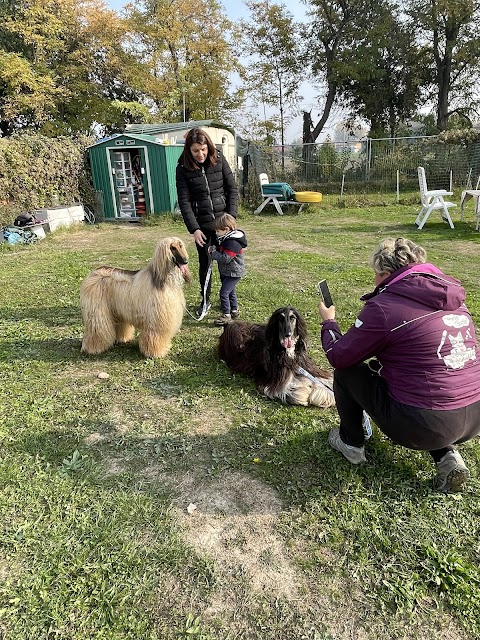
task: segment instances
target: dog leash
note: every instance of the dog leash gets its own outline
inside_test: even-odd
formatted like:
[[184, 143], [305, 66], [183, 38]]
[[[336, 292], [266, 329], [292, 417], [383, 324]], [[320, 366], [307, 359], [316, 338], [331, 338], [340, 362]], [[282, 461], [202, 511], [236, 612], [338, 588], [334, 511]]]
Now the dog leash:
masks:
[[203, 301], [203, 306], [200, 315], [197, 317], [190, 313], [187, 307], [185, 307], [186, 312], [190, 317], [196, 321], [201, 321], [205, 317], [207, 313], [209, 308], [209, 304], [207, 302], [206, 292], [210, 281], [213, 267], [213, 261], [208, 253], [209, 262], [205, 280], [202, 297]]
[[[301, 367], [297, 367], [297, 372], [302, 375], [308, 378], [312, 382], [321, 386], [325, 389], [332, 395], [334, 395], [334, 391], [330, 389], [330, 387]], [[365, 439], [367, 440], [371, 437], [372, 433], [372, 429], [370, 417], [364, 410], [363, 412], [363, 422], [365, 430]]]

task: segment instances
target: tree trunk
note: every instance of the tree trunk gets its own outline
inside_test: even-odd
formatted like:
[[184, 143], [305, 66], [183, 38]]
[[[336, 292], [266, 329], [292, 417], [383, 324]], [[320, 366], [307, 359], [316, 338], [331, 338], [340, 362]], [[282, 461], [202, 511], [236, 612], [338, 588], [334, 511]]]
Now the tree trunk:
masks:
[[279, 100], [280, 114], [281, 136], [281, 159], [282, 173], [282, 177], [284, 177], [285, 167], [285, 145], [284, 116], [283, 95], [281, 78], [279, 75]]
[[437, 71], [438, 94], [437, 111], [437, 127], [442, 131], [447, 129], [449, 116], [449, 101], [448, 103], [449, 95], [450, 81], [451, 59], [447, 61], [445, 57], [440, 67]]
[[436, 65], [438, 90], [437, 113], [437, 127], [442, 131], [447, 129], [449, 116], [449, 95], [451, 84], [451, 79], [453, 50], [457, 43], [460, 28], [460, 24], [450, 24], [445, 29], [445, 50], [442, 58], [438, 44], [438, 34], [434, 33], [434, 54]]
[[312, 143], [316, 141], [327, 121], [334, 103], [337, 91], [337, 84], [334, 82], [328, 82], [328, 90], [323, 112], [321, 117], [319, 121], [311, 133]]

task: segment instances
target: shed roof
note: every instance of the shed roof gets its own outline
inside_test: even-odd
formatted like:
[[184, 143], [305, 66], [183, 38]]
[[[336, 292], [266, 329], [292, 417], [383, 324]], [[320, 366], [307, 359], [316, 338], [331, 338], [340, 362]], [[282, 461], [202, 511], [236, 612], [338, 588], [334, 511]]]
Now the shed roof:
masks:
[[96, 142], [88, 147], [88, 148], [109, 142], [121, 136], [136, 140], [153, 144], [161, 144], [161, 141], [160, 141], [152, 135], [139, 133], [134, 133], [129, 131], [127, 132], [114, 134], [112, 135], [96, 141]]
[[210, 127], [224, 129], [235, 135], [234, 129], [230, 126], [222, 123], [216, 120], [202, 120], [200, 121], [193, 121], [173, 123], [143, 124], [127, 124], [125, 128], [125, 133], [146, 134], [152, 135], [160, 133], [167, 133], [180, 130], [188, 130], [197, 127]]

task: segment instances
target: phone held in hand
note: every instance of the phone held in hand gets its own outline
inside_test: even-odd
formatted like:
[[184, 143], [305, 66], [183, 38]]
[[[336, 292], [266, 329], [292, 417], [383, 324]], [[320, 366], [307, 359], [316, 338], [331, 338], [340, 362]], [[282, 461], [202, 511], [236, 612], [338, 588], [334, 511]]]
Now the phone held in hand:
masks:
[[324, 303], [326, 307], [330, 307], [334, 304], [328, 287], [327, 281], [324, 279], [318, 283], [317, 288], [318, 292], [322, 297]]

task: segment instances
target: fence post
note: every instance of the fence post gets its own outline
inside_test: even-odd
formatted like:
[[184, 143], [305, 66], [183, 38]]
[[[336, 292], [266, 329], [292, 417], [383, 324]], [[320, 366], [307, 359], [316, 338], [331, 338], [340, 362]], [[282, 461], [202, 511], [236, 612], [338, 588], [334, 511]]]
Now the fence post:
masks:
[[400, 199], [399, 192], [399, 169], [397, 169], [396, 174], [396, 186], [397, 200], [397, 204], [398, 204]]
[[470, 167], [468, 173], [466, 185], [466, 189], [472, 189], [472, 183], [471, 179], [472, 173], [472, 167]]
[[345, 173], [342, 173], [341, 191], [340, 196], [341, 197], [343, 197], [344, 185], [345, 177]]
[[372, 151], [372, 142], [369, 137], [368, 139], [367, 137], [366, 149], [365, 158], [365, 182], [368, 182], [368, 177], [370, 173], [370, 166], [371, 158], [370, 158]]
[[452, 191], [453, 181], [453, 172], [454, 171], [450, 170], [450, 186], [449, 191]]

